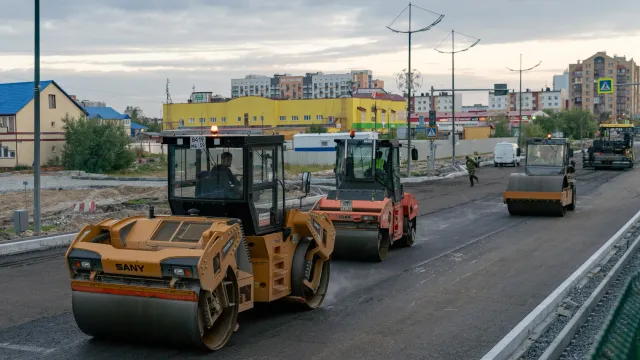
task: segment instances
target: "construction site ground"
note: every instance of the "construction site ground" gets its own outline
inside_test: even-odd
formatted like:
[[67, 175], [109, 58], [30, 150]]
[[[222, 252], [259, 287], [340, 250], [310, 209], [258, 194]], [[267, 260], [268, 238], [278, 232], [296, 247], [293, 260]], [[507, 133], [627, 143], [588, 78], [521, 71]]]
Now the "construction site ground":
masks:
[[466, 177], [404, 185], [419, 199], [418, 240], [411, 249], [393, 249], [383, 263], [333, 262], [329, 293], [322, 307], [314, 311], [300, 312], [291, 311], [279, 304], [264, 305], [240, 315], [238, 330], [226, 348], [213, 354], [203, 354], [186, 349], [155, 345], [95, 341], [79, 331], [72, 316], [69, 282], [63, 258], [64, 248], [0, 258], [0, 304], [0, 359], [61, 359], [80, 358], [103, 359], [174, 359], [197, 358], [234, 360], [261, 359], [435, 359], [442, 360], [479, 359], [585, 261], [640, 209], [640, 179], [637, 168], [630, 171], [604, 171], [582, 170], [579, 157], [575, 157], [577, 165], [578, 208], [563, 218], [545, 217], [511, 217], [500, 200], [510, 173], [524, 168], [483, 168], [476, 172], [481, 182], [471, 189]]
[[[104, 175], [70, 171], [46, 173], [41, 177], [41, 215], [42, 223], [41, 234], [50, 234], [79, 231], [87, 222], [94, 222], [109, 218], [145, 214], [149, 205], [155, 206], [158, 214], [168, 213], [166, 181], [156, 180], [110, 180], [104, 179]], [[14, 210], [26, 208], [33, 217], [33, 197], [32, 192], [33, 174], [15, 174], [1, 177], [0, 194], [3, 201], [0, 202], [0, 242], [34, 236], [33, 225], [25, 232], [18, 235], [14, 232], [13, 217]], [[437, 162], [435, 171], [429, 171], [427, 162], [415, 162], [412, 172], [414, 176], [439, 175], [455, 171], [451, 166], [449, 160]], [[303, 195], [295, 182], [300, 180], [300, 174], [287, 172], [285, 176], [287, 181], [287, 199], [294, 199]], [[86, 201], [96, 201], [96, 212], [73, 212], [74, 204]], [[313, 179], [332, 179], [334, 175], [331, 169], [318, 170], [319, 166], [312, 166], [308, 169], [316, 170], [312, 173]], [[313, 187], [309, 197], [323, 193], [321, 189]], [[26, 192], [24, 182], [27, 182]]]

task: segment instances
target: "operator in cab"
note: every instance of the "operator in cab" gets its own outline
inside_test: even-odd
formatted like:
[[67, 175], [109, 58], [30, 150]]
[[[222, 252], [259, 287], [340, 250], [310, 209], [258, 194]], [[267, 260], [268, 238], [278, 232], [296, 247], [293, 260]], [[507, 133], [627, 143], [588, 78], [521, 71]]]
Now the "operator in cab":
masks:
[[221, 163], [215, 166], [218, 171], [227, 173], [229, 179], [231, 184], [235, 186], [240, 185], [240, 181], [236, 177], [231, 170], [230, 167], [232, 163], [232, 154], [229, 152], [225, 152], [221, 154]]

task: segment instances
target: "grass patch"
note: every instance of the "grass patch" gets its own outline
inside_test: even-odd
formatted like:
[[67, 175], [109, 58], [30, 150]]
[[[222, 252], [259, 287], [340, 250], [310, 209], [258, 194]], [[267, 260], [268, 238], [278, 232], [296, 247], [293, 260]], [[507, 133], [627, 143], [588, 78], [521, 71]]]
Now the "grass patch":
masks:
[[154, 177], [165, 178], [168, 176], [166, 156], [150, 156], [147, 158], [153, 158], [157, 159], [157, 161], [144, 164], [137, 164], [129, 168], [109, 173], [106, 175], [117, 177]]
[[288, 164], [285, 164], [285, 171], [291, 174], [302, 173], [307, 171], [312, 173], [315, 172], [327, 170], [330, 170], [334, 168], [334, 164], [328, 165], [318, 165], [314, 164], [310, 165]]

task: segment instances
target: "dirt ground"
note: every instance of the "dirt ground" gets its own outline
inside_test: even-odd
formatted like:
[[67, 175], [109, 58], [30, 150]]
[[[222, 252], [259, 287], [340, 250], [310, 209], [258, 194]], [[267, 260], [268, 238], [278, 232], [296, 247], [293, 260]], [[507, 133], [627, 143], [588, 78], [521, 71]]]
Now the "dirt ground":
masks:
[[[79, 231], [82, 227], [89, 223], [96, 223], [109, 218], [120, 218], [147, 214], [149, 205], [153, 205], [157, 215], [169, 214], [170, 210], [167, 201], [167, 187], [148, 188], [125, 186], [99, 188], [58, 190], [41, 190], [41, 234], [50, 234]], [[35, 236], [32, 225], [29, 230], [17, 236], [13, 230], [13, 210], [21, 208], [28, 208], [31, 222], [33, 215], [32, 193], [27, 194], [26, 198], [24, 192], [12, 192], [2, 194], [2, 202], [0, 202], [0, 241]], [[91, 200], [96, 201], [96, 210], [92, 212], [73, 212], [75, 203]], [[299, 185], [287, 185], [285, 197], [289, 199], [294, 199], [303, 195]], [[308, 196], [312, 196], [322, 194], [316, 189], [312, 189]]]

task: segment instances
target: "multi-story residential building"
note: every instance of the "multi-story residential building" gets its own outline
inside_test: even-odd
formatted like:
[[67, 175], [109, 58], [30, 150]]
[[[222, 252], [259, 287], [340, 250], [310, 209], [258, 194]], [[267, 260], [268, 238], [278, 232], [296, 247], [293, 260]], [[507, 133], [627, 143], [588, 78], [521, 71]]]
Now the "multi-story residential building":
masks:
[[495, 95], [495, 91], [489, 91], [488, 100], [488, 111], [504, 111], [508, 110], [508, 105], [509, 95]]
[[124, 114], [128, 115], [131, 118], [135, 117], [138, 118], [144, 118], [144, 114], [143, 110], [139, 107], [129, 106], [127, 106], [124, 111]]
[[317, 73], [315, 74], [309, 74], [311, 79], [312, 87], [312, 97], [308, 98], [338, 98], [352, 95], [352, 79], [351, 74], [329, 74]]
[[359, 89], [376, 88], [384, 88], [384, 80], [372, 80], [372, 72], [368, 70], [355, 70], [348, 73], [340, 74], [308, 73], [303, 76], [294, 76], [290, 74], [276, 74], [272, 77], [257, 75], [247, 75], [244, 79], [231, 79], [231, 97], [236, 98], [246, 96], [257, 96], [275, 99], [303, 99], [336, 98], [352, 96], [353, 92]]
[[[412, 97], [412, 103], [413, 113], [424, 112], [428, 112], [431, 108], [431, 103], [429, 94], [421, 93], [420, 96], [416, 96]], [[453, 106], [452, 101], [452, 96], [446, 92], [442, 92], [437, 95], [434, 95], [434, 99], [436, 107], [436, 111], [443, 112], [451, 111]], [[455, 108], [457, 112], [462, 111], [462, 93], [455, 93]]]
[[565, 92], [568, 92], [569, 84], [569, 72], [567, 71], [563, 71], [565, 72], [561, 75], [554, 75], [553, 80], [553, 90], [556, 91], [565, 90]]
[[232, 98], [247, 96], [256, 96], [271, 97], [272, 82], [270, 77], [258, 75], [246, 75], [244, 79], [231, 79], [231, 90]]
[[[631, 117], [640, 112], [640, 87], [634, 85], [622, 86], [626, 83], [640, 83], [640, 69], [633, 59], [627, 60], [625, 56], [609, 56], [604, 52], [599, 52], [586, 59], [569, 65], [569, 109], [584, 109], [598, 116], [607, 114], [621, 118]], [[612, 94], [598, 94], [597, 83], [599, 78], [612, 78], [614, 86]]]
[[566, 95], [564, 91], [565, 90], [553, 91], [549, 88], [533, 91], [530, 89], [526, 89], [526, 91], [522, 92], [521, 97], [519, 92], [512, 92], [508, 94], [507, 104], [510, 111], [516, 111], [521, 109], [520, 100], [522, 97], [522, 110], [540, 110], [547, 109], [557, 111], [565, 110], [565, 103]]
[[475, 105], [467, 106], [462, 106], [462, 112], [485, 112], [489, 111], [489, 107], [487, 105], [479, 104], [473, 104]]

